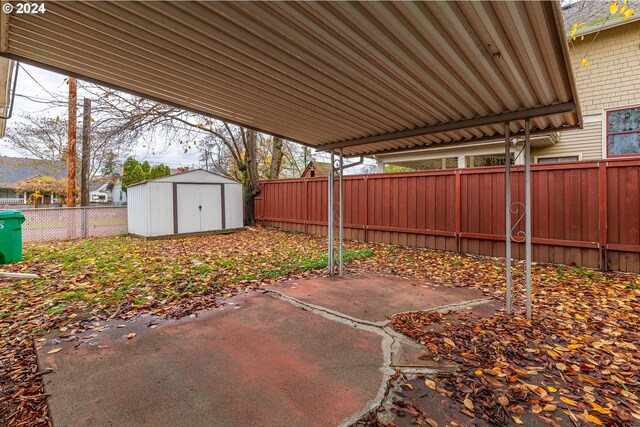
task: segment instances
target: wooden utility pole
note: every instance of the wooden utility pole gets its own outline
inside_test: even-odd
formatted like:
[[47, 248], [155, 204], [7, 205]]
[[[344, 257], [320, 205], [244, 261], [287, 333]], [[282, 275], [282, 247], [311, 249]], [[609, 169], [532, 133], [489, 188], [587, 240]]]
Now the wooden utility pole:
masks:
[[81, 193], [80, 198], [81, 206], [87, 206], [89, 203], [89, 185], [88, 181], [89, 177], [90, 159], [90, 139], [91, 117], [91, 99], [85, 98], [83, 105], [83, 113], [82, 146], [81, 182]]
[[69, 76], [68, 81], [69, 90], [68, 103], [68, 140], [67, 163], [67, 167], [68, 171], [67, 176], [67, 207], [74, 207], [76, 200], [76, 133], [77, 97], [77, 82], [75, 78]]

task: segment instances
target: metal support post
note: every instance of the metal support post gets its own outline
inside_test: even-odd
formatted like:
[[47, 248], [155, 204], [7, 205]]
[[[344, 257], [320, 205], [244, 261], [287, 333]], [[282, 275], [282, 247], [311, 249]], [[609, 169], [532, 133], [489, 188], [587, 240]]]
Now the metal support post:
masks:
[[87, 210], [86, 206], [84, 207], [82, 207], [82, 238], [85, 239], [87, 238], [87, 225], [88, 227], [87, 220]]
[[334, 276], [334, 190], [333, 186], [334, 182], [334, 153], [332, 149], [331, 153], [330, 168], [328, 178], [328, 220], [327, 225], [328, 247], [328, 272], [330, 276]]
[[506, 313], [510, 316], [512, 307], [511, 268], [511, 196], [510, 173], [511, 166], [510, 151], [510, 136], [509, 121], [505, 125], [505, 248], [506, 270]]
[[526, 269], [526, 315], [527, 319], [531, 319], [532, 313], [532, 298], [531, 281], [532, 235], [531, 206], [531, 185], [530, 162], [530, 139], [531, 123], [529, 118], [525, 122], [525, 160], [525, 234], [525, 247]]
[[339, 236], [338, 248], [339, 256], [339, 275], [341, 278], [344, 274], [343, 259], [343, 192], [343, 170], [344, 164], [343, 149], [340, 149], [339, 156], [339, 222], [339, 228], [338, 232]]

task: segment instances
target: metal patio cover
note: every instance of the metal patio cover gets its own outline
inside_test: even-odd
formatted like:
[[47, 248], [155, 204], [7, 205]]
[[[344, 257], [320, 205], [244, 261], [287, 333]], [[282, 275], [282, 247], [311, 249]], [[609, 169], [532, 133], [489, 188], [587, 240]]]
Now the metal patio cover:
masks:
[[273, 134], [323, 150], [343, 147], [345, 155], [368, 155], [458, 141], [471, 141], [504, 135], [504, 122], [510, 121], [512, 134], [522, 133], [525, 118], [532, 118], [533, 132], [580, 126], [581, 119], [559, 3], [553, 1], [471, 2], [83, 2], [46, 2], [46, 12], [41, 15], [2, 14], [0, 33], [0, 55], [75, 76]]

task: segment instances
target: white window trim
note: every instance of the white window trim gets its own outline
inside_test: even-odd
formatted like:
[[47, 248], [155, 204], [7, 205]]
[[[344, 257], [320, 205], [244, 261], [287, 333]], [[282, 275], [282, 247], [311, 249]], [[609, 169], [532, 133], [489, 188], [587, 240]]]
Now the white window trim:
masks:
[[580, 151], [580, 153], [576, 153], [560, 154], [552, 155], [534, 156], [534, 163], [538, 163], [539, 159], [545, 159], [554, 158], [567, 157], [576, 156], [578, 157], [578, 161], [582, 161], [583, 159], [583, 155]]
[[628, 158], [633, 159], [638, 159], [639, 155], [620, 156], [608, 157], [606, 135], [607, 137], [607, 113], [608, 111], [640, 107], [640, 104], [631, 104], [629, 105], [624, 105], [612, 107], [607, 108], [602, 110], [602, 121], [601, 119], [602, 127], [602, 134], [601, 138], [602, 144], [601, 143], [602, 155], [602, 159], [624, 159]]

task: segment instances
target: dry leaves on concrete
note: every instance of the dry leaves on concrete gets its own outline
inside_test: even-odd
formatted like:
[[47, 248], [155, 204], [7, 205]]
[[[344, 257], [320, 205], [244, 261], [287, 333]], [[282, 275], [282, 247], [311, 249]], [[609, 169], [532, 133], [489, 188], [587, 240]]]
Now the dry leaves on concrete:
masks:
[[[638, 277], [634, 275], [606, 274], [589, 270], [549, 266], [535, 266], [533, 279], [535, 298], [533, 321], [526, 320], [522, 315], [522, 304], [518, 304], [516, 314], [510, 317], [502, 310], [490, 317], [480, 317], [468, 312], [444, 314], [417, 312], [398, 315], [390, 322], [393, 328], [416, 339], [428, 349], [431, 357], [454, 361], [461, 366], [455, 375], [427, 379], [437, 391], [458, 401], [471, 417], [478, 417], [497, 425], [520, 424], [522, 415], [530, 412], [549, 425], [568, 419], [576, 425], [640, 425], [640, 296]], [[468, 284], [493, 292], [499, 299], [504, 294], [503, 280], [495, 277], [495, 266], [488, 262], [480, 263], [476, 257], [460, 264], [462, 277], [472, 271], [476, 279]], [[436, 278], [448, 276], [449, 272], [435, 272]]]

